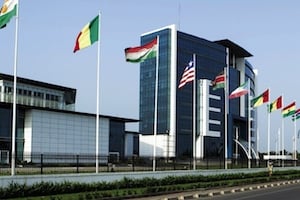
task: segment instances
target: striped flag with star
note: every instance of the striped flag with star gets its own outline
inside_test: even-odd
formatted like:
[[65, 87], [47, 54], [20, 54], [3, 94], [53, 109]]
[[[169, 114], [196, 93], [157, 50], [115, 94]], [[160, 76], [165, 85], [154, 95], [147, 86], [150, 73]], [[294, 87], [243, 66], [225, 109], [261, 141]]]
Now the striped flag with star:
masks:
[[292, 103], [282, 109], [282, 114], [283, 118], [290, 116], [294, 114], [296, 110], [296, 102], [292, 102]]
[[300, 117], [300, 109], [297, 109], [294, 114], [292, 118], [293, 121], [298, 120]]
[[195, 68], [193, 62], [194, 61], [190, 61], [188, 65], [184, 70], [182, 77], [179, 84], [178, 88], [181, 88], [189, 82], [194, 81], [195, 77]]

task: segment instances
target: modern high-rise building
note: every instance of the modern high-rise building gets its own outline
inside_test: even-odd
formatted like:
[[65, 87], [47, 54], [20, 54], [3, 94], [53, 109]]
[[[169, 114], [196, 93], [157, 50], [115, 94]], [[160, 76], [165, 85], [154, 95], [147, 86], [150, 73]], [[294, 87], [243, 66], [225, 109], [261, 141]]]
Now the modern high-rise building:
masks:
[[[158, 75], [158, 83], [157, 130], [156, 140], [154, 140], [154, 121], [156, 66], [156, 58], [152, 58], [145, 61], [140, 64], [140, 119], [139, 132], [141, 133], [140, 140], [140, 155], [153, 155], [153, 147], [155, 144], [156, 150], [156, 155], [160, 157], [191, 157], [193, 153], [193, 83], [191, 82], [179, 89], [178, 86], [184, 69], [193, 58], [194, 53], [196, 57], [196, 140], [196, 157], [201, 158], [224, 157], [225, 110], [224, 89], [212, 90], [211, 81], [227, 67], [227, 57], [229, 62], [229, 93], [249, 79], [250, 85], [250, 97], [255, 96], [256, 80], [256, 72], [246, 58], [253, 56], [248, 51], [228, 39], [216, 41], [211, 41], [186, 33], [177, 30], [175, 25], [171, 25], [141, 35], [141, 45], [148, 43], [156, 37], [159, 36]], [[248, 101], [249, 95], [246, 95], [229, 101], [228, 128], [228, 158], [234, 158], [234, 156], [247, 157], [248, 147]], [[256, 115], [255, 111], [251, 111], [250, 121], [252, 156], [256, 156]], [[227, 49], [230, 51], [227, 56]]]

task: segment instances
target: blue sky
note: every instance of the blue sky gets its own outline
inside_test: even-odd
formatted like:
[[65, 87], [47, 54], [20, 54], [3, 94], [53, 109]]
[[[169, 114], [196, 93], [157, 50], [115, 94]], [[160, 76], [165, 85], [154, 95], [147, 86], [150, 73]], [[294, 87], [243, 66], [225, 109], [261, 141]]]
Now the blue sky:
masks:
[[[77, 34], [91, 19], [101, 12], [101, 31], [100, 42], [101, 46], [100, 57], [100, 114], [132, 118], [139, 118], [139, 65], [125, 62], [124, 53], [124, 48], [139, 45], [140, 34], [175, 23], [180, 31], [188, 33], [213, 41], [228, 38], [248, 50], [254, 56], [248, 59], [259, 72], [258, 87], [258, 93], [263, 92], [266, 88], [270, 88], [272, 101], [280, 95], [284, 95], [284, 104], [286, 105], [295, 100], [300, 102], [300, 95], [297, 90], [298, 60], [300, 53], [300, 29], [299, 25], [300, 13], [300, 1], [294, 0], [281, 1], [277, 0], [253, 0], [249, 1], [231, 0], [169, 0], [153, 1], [131, 0], [123, 1], [119, 0], [66, 0], [62, 1], [20, 0], [18, 64], [18, 76], [65, 86], [77, 89], [77, 111], [96, 113], [96, 83], [97, 45], [94, 45], [75, 54], [72, 52]], [[15, 20], [12, 20], [6, 28], [0, 31], [0, 37], [1, 73], [13, 74]], [[260, 147], [264, 152], [267, 148], [267, 115], [264, 105], [258, 108], [259, 117]], [[271, 149], [275, 150], [275, 142], [278, 130], [281, 126], [281, 116], [279, 111], [271, 114]], [[292, 138], [294, 127], [290, 119], [284, 119], [285, 145], [290, 152], [292, 149]]]

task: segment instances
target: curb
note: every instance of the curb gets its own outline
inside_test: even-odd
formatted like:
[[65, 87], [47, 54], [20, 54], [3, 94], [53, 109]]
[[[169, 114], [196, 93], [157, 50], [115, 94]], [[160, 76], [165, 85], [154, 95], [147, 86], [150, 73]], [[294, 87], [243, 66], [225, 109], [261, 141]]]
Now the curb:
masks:
[[295, 184], [300, 183], [300, 178], [299, 180], [283, 181], [273, 183], [254, 185], [256, 186], [249, 186], [232, 188], [228, 188], [212, 191], [206, 191], [196, 192], [196, 190], [193, 194], [185, 195], [180, 195], [176, 197], [167, 198], [169, 197], [167, 197], [159, 199], [160, 200], [177, 200], [192, 199], [196, 199], [206, 197], [211, 197], [223, 195], [233, 193], [248, 191], [263, 189], [268, 188], [276, 187], [286, 185]]

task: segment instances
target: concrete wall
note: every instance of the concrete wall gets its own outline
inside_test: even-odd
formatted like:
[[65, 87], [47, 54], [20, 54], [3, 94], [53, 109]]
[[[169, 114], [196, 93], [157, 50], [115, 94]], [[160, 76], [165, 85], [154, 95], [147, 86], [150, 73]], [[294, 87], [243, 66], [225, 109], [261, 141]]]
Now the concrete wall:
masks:
[[[263, 172], [267, 172], [267, 168], [253, 168], [251, 169], [246, 168], [242, 169], [231, 169], [223, 170], [225, 169], [213, 170], [186, 170], [168, 171], [142, 172], [106, 173], [101, 173], [97, 174], [93, 173], [85, 174], [64, 174], [50, 175], [14, 176], [0, 176], [0, 187], [7, 187], [10, 183], [14, 183], [32, 185], [36, 183], [45, 182], [56, 182], [60, 183], [65, 181], [74, 182], [85, 183], [104, 182], [111, 182], [121, 180], [125, 177], [135, 179], [141, 179], [146, 177], [153, 178], [158, 178], [156, 179], [163, 178], [169, 176], [199, 175], [203, 175], [205, 176], [212, 175], [225, 174], [248, 173]], [[284, 168], [281, 167], [277, 168], [273, 168], [274, 171], [295, 170], [300, 170], [300, 167], [286, 167]]]

